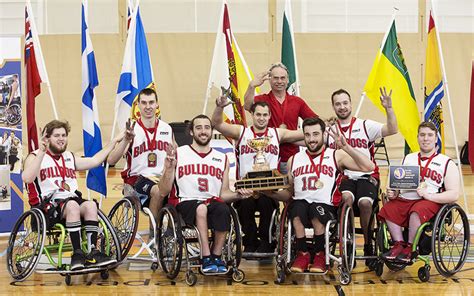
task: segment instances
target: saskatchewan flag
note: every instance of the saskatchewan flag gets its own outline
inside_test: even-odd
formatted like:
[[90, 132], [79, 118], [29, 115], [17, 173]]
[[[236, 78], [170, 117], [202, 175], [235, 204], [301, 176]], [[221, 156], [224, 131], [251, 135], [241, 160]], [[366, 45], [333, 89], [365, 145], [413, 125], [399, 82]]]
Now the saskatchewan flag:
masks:
[[289, 75], [289, 79], [288, 86], [287, 90], [290, 94], [299, 96], [299, 85], [297, 69], [297, 64], [295, 48], [294, 38], [292, 17], [291, 6], [291, 0], [285, 0], [285, 7], [283, 17], [282, 40], [282, 44], [281, 61], [288, 69]]
[[392, 103], [397, 120], [399, 129], [404, 137], [411, 151], [418, 151], [419, 147], [417, 139], [417, 129], [420, 122], [415, 97], [408, 72], [400, 46], [397, 39], [395, 20], [393, 20], [389, 30], [385, 36], [385, 41], [378, 52], [371, 71], [364, 87], [365, 95], [385, 114], [385, 110], [380, 102], [380, 93], [379, 88], [386, 87], [387, 91], [392, 88]]
[[424, 104], [424, 120], [433, 122], [438, 130], [438, 152], [443, 153], [445, 149], [444, 132], [444, 124], [441, 99], [442, 100], [444, 96], [443, 74], [441, 70], [440, 55], [436, 30], [434, 19], [430, 13], [428, 29], [427, 45], [426, 52], [425, 83], [424, 92], [425, 97]]

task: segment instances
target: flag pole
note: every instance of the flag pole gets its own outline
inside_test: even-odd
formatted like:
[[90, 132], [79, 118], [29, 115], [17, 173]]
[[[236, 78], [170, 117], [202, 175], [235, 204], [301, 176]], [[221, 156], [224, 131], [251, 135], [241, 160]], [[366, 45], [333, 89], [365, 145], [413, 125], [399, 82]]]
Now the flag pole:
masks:
[[[394, 11], [392, 15], [392, 18], [389, 26], [383, 38], [379, 51], [383, 50], [392, 26], [395, 21], [396, 14], [399, 8], [393, 7]], [[361, 99], [356, 110], [355, 117], [358, 117], [359, 114], [365, 97], [365, 92], [362, 92]], [[377, 55], [378, 57], [378, 53], [377, 51]], [[375, 60], [374, 65], [376, 62]]]
[[436, 15], [434, 6], [431, 0], [431, 9], [436, 26], [437, 24], [436, 33], [437, 41], [438, 45], [438, 49], [440, 56], [442, 72], [443, 72], [443, 79], [445, 86], [447, 97], [449, 113], [450, 114], [451, 130], [453, 135], [455, 151], [456, 155], [457, 165], [460, 175], [462, 191], [463, 191], [464, 205], [469, 219], [474, 219], [474, 215], [471, 215], [469, 211], [468, 203], [464, 185], [459, 149], [458, 147], [454, 120], [451, 103], [449, 88], [448, 80], [447, 79], [444, 61], [443, 55], [439, 33], [439, 27], [436, 21]]

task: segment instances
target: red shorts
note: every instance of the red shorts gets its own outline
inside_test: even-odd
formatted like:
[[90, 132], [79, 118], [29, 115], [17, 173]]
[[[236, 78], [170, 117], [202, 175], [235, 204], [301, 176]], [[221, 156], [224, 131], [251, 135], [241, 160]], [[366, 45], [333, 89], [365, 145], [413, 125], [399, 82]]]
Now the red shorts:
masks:
[[409, 220], [410, 214], [414, 212], [418, 214], [419, 217], [422, 224], [428, 221], [437, 214], [440, 209], [442, 205], [428, 200], [423, 199], [417, 200], [410, 200], [399, 198], [395, 198], [397, 199], [391, 200], [385, 204], [378, 214], [378, 218], [383, 221], [387, 220], [392, 222], [400, 226], [405, 227], [409, 227]]

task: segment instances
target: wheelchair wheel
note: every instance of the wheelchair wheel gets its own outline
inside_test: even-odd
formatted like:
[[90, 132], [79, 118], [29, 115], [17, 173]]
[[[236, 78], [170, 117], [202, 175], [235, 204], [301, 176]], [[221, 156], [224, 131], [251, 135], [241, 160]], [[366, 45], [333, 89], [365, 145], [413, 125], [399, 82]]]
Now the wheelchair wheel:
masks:
[[[295, 241], [293, 233], [289, 234], [289, 225], [290, 221], [288, 215], [288, 205], [285, 205], [280, 217], [280, 222], [277, 226], [276, 233], [278, 239], [277, 252], [276, 268], [277, 274], [277, 282], [282, 283], [285, 281], [286, 275], [289, 275], [291, 273], [289, 269], [291, 265], [292, 261], [295, 256], [295, 250], [289, 244]], [[290, 250], [291, 254], [288, 254]], [[290, 239], [287, 237], [290, 236]]]
[[463, 209], [457, 204], [449, 204], [443, 206], [436, 216], [432, 232], [432, 254], [435, 267], [440, 274], [446, 277], [452, 276], [462, 268], [466, 260], [466, 257], [469, 249], [470, 239], [469, 221]]
[[8, 124], [9, 125], [14, 126], [20, 123], [22, 118], [21, 111], [21, 106], [17, 104], [12, 104], [6, 111], [6, 120]]
[[29, 277], [36, 267], [41, 257], [44, 245], [46, 233], [46, 220], [41, 210], [34, 208], [22, 214], [15, 224], [11, 232], [9, 239], [7, 251], [7, 269], [15, 281], [22, 281]]
[[354, 266], [356, 246], [355, 245], [355, 234], [354, 217], [354, 213], [352, 207], [347, 205], [344, 205], [341, 211], [340, 219], [339, 224], [339, 242], [340, 254], [342, 258], [343, 267], [344, 271], [350, 274]]
[[[376, 235], [377, 244], [379, 252], [379, 259], [381, 255], [389, 250], [391, 245], [390, 243], [391, 239], [389, 236], [389, 232], [385, 223], [380, 223], [380, 226], [377, 231], [377, 237]], [[398, 264], [394, 262], [388, 261], [379, 261], [386, 264], [385, 265], [392, 271], [399, 271], [405, 268], [407, 266], [403, 264]], [[376, 274], [378, 274], [377, 269], [381, 272], [383, 271], [383, 265], [381, 268], [375, 265], [376, 269]]]
[[[226, 242], [223, 251], [223, 259], [224, 257], [228, 265], [235, 265], [236, 269], [240, 264], [242, 256], [242, 235], [240, 227], [240, 223], [238, 217], [238, 215], [234, 208], [230, 205], [228, 205], [230, 210], [231, 220], [230, 230], [227, 235]], [[231, 273], [233, 269], [229, 269], [229, 273]]]
[[120, 242], [122, 252], [121, 256], [122, 260], [124, 260], [133, 244], [138, 227], [139, 221], [139, 209], [135, 202], [130, 197], [125, 197], [118, 201], [112, 208], [108, 215], [108, 217], [114, 227]]
[[97, 243], [97, 248], [106, 255], [116, 259], [117, 260], [117, 264], [121, 262], [122, 258], [121, 244], [119, 239], [112, 224], [105, 214], [100, 210], [98, 210], [99, 225], [99, 229]]
[[183, 247], [183, 239], [180, 221], [177, 211], [174, 207], [167, 205], [161, 209], [158, 215], [158, 219], [157, 232], [155, 236], [157, 249], [158, 249], [158, 258], [163, 271], [169, 279], [173, 279], [177, 277], [181, 267]]

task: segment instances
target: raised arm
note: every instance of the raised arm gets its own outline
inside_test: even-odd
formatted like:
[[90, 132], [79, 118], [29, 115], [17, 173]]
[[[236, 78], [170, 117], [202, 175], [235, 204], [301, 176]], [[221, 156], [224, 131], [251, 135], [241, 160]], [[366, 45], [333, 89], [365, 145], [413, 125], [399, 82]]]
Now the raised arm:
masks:
[[176, 156], [177, 156], [175, 147], [173, 145], [169, 145], [166, 151], [167, 156], [166, 156], [164, 164], [164, 169], [163, 174], [160, 179], [159, 186], [160, 196], [163, 197], [167, 196], [171, 191], [175, 177], [176, 164]]
[[380, 98], [382, 106], [385, 108], [386, 112], [387, 120], [386, 124], [383, 125], [382, 130], [382, 137], [384, 137], [392, 135], [397, 133], [398, 131], [397, 120], [394, 111], [392, 107], [392, 100], [391, 98], [392, 90], [387, 94], [385, 87], [381, 88], [380, 89], [381, 96]]
[[223, 121], [223, 111], [224, 107], [232, 103], [225, 96], [221, 96], [216, 99], [216, 107], [214, 110], [211, 120], [211, 122], [215, 129], [227, 138], [231, 138], [235, 140], [238, 140], [240, 136], [241, 126], [233, 124], [229, 124]]
[[421, 188], [417, 189], [418, 195], [428, 200], [441, 204], [457, 202], [459, 195], [460, 181], [460, 177], [458, 169], [453, 161], [450, 160], [448, 164], [444, 180], [445, 191], [438, 193], [428, 193], [426, 188]]
[[32, 153], [28, 155], [24, 163], [22, 175], [22, 179], [24, 183], [32, 183], [38, 175], [40, 171], [42, 161], [46, 152], [47, 148], [49, 144], [49, 140], [43, 132], [40, 141], [38, 150], [37, 155], [32, 154]]
[[277, 132], [278, 132], [280, 138], [280, 142], [284, 143], [285, 142], [294, 143], [292, 142], [302, 141], [302, 145], [305, 145], [303, 139], [304, 141], [304, 135], [302, 129], [296, 130], [283, 129], [277, 128]]
[[106, 146], [92, 157], [84, 157], [86, 158], [79, 157], [75, 157], [75, 162], [76, 170], [80, 171], [85, 170], [89, 170], [89, 169], [97, 167], [102, 164], [118, 142], [122, 141], [125, 135], [125, 131], [120, 133]]
[[251, 80], [244, 96], [244, 109], [250, 112], [251, 107], [254, 102], [255, 91], [257, 87], [261, 86], [265, 81], [270, 79], [270, 73], [269, 71], [258, 74], [252, 81]]
[[130, 144], [133, 140], [135, 135], [134, 131], [135, 121], [131, 124], [130, 118], [126, 123], [125, 135], [122, 140], [118, 143], [108, 156], [107, 161], [109, 165], [115, 165], [121, 158], [129, 147]]

